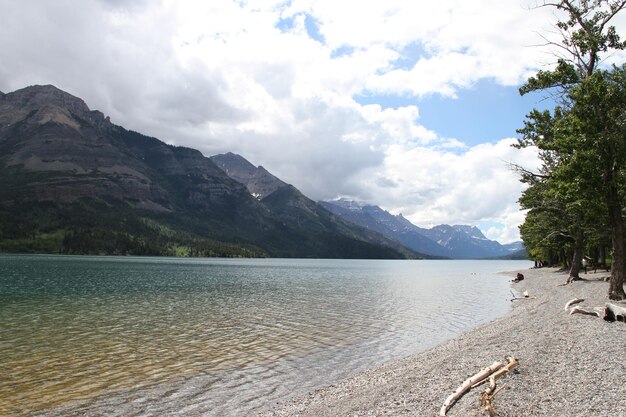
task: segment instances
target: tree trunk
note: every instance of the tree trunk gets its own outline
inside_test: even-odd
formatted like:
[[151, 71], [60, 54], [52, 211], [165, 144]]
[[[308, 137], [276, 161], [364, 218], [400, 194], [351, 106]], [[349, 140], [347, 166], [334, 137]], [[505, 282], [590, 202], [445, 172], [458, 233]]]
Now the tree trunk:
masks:
[[610, 300], [622, 300], [626, 298], [626, 294], [623, 287], [624, 281], [625, 251], [624, 238], [625, 240], [624, 228], [624, 224], [618, 190], [616, 182], [616, 173], [613, 169], [607, 176], [609, 181], [607, 181], [607, 203], [612, 232], [613, 255], [612, 260], [611, 275], [608, 295]]
[[598, 262], [597, 267], [603, 269], [607, 269], [606, 266], [606, 249], [605, 247], [602, 243], [599, 247], [599, 251]]
[[580, 280], [579, 274], [581, 262], [583, 257], [583, 244], [584, 240], [583, 233], [581, 229], [580, 229], [575, 232], [574, 250], [572, 258], [572, 263], [570, 269], [569, 276], [566, 283], [570, 283], [576, 280]]
[[570, 258], [570, 254], [563, 249], [561, 249], [559, 259], [560, 257], [560, 262], [563, 266], [563, 271], [571, 269], [570, 268], [569, 262]]

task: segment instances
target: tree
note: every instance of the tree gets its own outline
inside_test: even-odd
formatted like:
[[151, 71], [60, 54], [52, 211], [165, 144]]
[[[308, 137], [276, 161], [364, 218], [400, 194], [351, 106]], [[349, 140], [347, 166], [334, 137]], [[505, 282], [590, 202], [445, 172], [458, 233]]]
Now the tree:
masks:
[[581, 155], [575, 154], [570, 163], [575, 169], [580, 169], [581, 182], [585, 181], [603, 194], [612, 232], [613, 259], [609, 293], [611, 299], [625, 299], [626, 295], [623, 288], [626, 254], [624, 245], [625, 233], [622, 213], [624, 206], [624, 191], [626, 168], [626, 65], [609, 71], [597, 71], [586, 79], [581, 85], [572, 90], [571, 95], [574, 104], [565, 121], [570, 130], [569, 135], [577, 148], [584, 150]]
[[[577, 264], [586, 226], [598, 223], [593, 221], [598, 209], [589, 209], [579, 197], [587, 193], [600, 193], [610, 222], [613, 248], [613, 260], [609, 293], [611, 299], [626, 299], [623, 287], [625, 270], [624, 221], [622, 216], [624, 176], [626, 168], [626, 67], [615, 67], [611, 70], [599, 70], [603, 53], [626, 48], [626, 42], [622, 42], [614, 27], [608, 24], [626, 6], [626, 0], [562, 0], [554, 3], [546, 2], [540, 7], [554, 7], [567, 13], [568, 19], [555, 24], [562, 35], [561, 43], [548, 43], [558, 46], [559, 53], [555, 69], [548, 71], [540, 71], [519, 89], [522, 95], [532, 91], [557, 91], [563, 104], [556, 107], [553, 113], [533, 110], [527, 117], [518, 146], [536, 146], [542, 152], [544, 177], [542, 192], [565, 205], [563, 210], [571, 215], [574, 240], [574, 256], [572, 265]], [[571, 270], [570, 278], [579, 272]], [[527, 220], [536, 221], [536, 215]]]
[[538, 7], [552, 7], [567, 13], [568, 19], [556, 23], [556, 27], [562, 38], [560, 42], [547, 40], [548, 45], [555, 47], [556, 51], [557, 64], [554, 70], [540, 71], [534, 77], [530, 77], [525, 85], [520, 88], [521, 95], [534, 91], [555, 88], [559, 89], [562, 93], [567, 91], [570, 87], [579, 83], [592, 74], [601, 62], [601, 54], [626, 48], [626, 41], [622, 42], [614, 26], [608, 25], [614, 17], [626, 7], [626, 0], [563, 0], [556, 2], [545, 1]]
[[567, 260], [560, 255], [564, 252], [569, 252], [572, 240], [568, 228], [571, 224], [566, 218], [562, 205], [553, 199], [547, 189], [548, 185], [546, 181], [534, 181], [523, 193], [519, 201], [522, 208], [529, 209], [524, 223], [520, 228], [521, 236], [527, 248], [528, 252], [533, 258], [542, 260], [551, 263], [555, 260], [567, 264]]
[[543, 251], [554, 252], [557, 244], [563, 249], [555, 251], [570, 256], [571, 262], [566, 259], [561, 259], [565, 265], [570, 267], [568, 282], [579, 279], [579, 274], [586, 238], [592, 234], [597, 223], [598, 213], [602, 211], [596, 199], [589, 199], [588, 184], [582, 181], [571, 181], [579, 172], [580, 167], [576, 167], [569, 162], [571, 140], [560, 126], [567, 113], [557, 106], [553, 115], [548, 112], [533, 112], [529, 115], [524, 128], [519, 130], [528, 141], [532, 138], [534, 145], [541, 149], [539, 157], [542, 161], [541, 175], [522, 171], [522, 181], [530, 185], [523, 193], [519, 201], [522, 208], [530, 210], [526, 222], [521, 229], [523, 238], [532, 253], [539, 254]]

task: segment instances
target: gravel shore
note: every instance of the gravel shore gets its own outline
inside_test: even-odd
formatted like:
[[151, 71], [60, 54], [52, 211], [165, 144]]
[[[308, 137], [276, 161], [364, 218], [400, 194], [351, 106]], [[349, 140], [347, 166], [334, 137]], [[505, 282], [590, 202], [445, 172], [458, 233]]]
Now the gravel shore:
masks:
[[[530, 298], [513, 301], [514, 307], [506, 317], [480, 327], [436, 348], [359, 374], [305, 396], [276, 404], [260, 415], [264, 417], [311, 416], [319, 417], [364, 416], [437, 416], [444, 401], [464, 380], [498, 360], [505, 362], [505, 355], [519, 359], [519, 367], [499, 380], [499, 386], [507, 385], [495, 396], [494, 407], [498, 416], [626, 417], [626, 324], [620, 322], [610, 323], [598, 318], [579, 314], [571, 315], [563, 307], [572, 298], [585, 298], [579, 306], [592, 307], [603, 306], [607, 300], [608, 283], [599, 280], [606, 272], [582, 274], [583, 280], [564, 286], [566, 275], [553, 269], [545, 268], [521, 271], [527, 279], [512, 285], [516, 292], [528, 291]], [[477, 402], [485, 387], [479, 387], [464, 395], [446, 414], [451, 417], [487, 416]]]

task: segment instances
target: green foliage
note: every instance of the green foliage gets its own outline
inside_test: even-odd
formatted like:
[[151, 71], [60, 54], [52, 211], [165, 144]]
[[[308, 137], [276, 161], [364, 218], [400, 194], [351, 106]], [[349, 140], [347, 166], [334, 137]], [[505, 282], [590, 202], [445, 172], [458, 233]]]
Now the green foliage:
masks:
[[529, 78], [526, 83], [519, 90], [521, 96], [534, 91], [555, 88], [565, 89], [571, 85], [578, 83], [581, 79], [579, 74], [576, 70], [575, 66], [563, 59], [559, 59], [556, 69], [547, 71], [541, 70], [534, 76]]
[[623, 10], [626, 5], [626, 0], [561, 0], [555, 3], [548, 3], [544, 6], [552, 6], [567, 13], [567, 19], [556, 23], [556, 27], [563, 37], [560, 43], [548, 42], [562, 52], [563, 56], [559, 58], [553, 70], [541, 70], [527, 81], [519, 90], [522, 95], [535, 91], [557, 88], [564, 96], [571, 87], [580, 83], [586, 78], [595, 72], [601, 61], [602, 55], [613, 51], [626, 49], [626, 41], [622, 41], [614, 26], [609, 24], [616, 14]]
[[[609, 71], [597, 71], [568, 93], [572, 103], [570, 109], [556, 108], [554, 113], [533, 111], [528, 116], [524, 128], [518, 131], [524, 135], [519, 146], [536, 146], [541, 152], [544, 176], [527, 175], [521, 179], [530, 185], [520, 198], [521, 207], [531, 210], [522, 229], [522, 236], [531, 254], [553, 252], [557, 246], [567, 247], [578, 231], [582, 230], [587, 240], [594, 239], [599, 242], [608, 225], [606, 198], [611, 177], [622, 185], [626, 161], [626, 67], [616, 67]], [[612, 174], [617, 167], [619, 175], [614, 178]]]
[[23, 203], [0, 207], [0, 252], [118, 255], [244, 257], [267, 257], [267, 252], [249, 244], [221, 242], [197, 235], [186, 229], [177, 229], [177, 222], [168, 223], [163, 219], [137, 216], [135, 211], [123, 203], [113, 207], [91, 200], [85, 200], [79, 203], [60, 205], [49, 203]]
[[611, 197], [614, 189], [624, 189], [623, 177], [626, 170], [626, 67], [614, 67], [608, 71], [598, 69], [602, 53], [626, 48], [613, 26], [608, 22], [626, 6], [625, 0], [568, 1], [562, 0], [552, 5], [568, 13], [568, 19], [556, 24], [564, 38], [559, 46], [566, 53], [566, 57], [559, 59], [553, 70], [540, 71], [519, 89], [521, 94], [539, 90], [559, 89], [562, 101], [552, 112], [533, 110], [526, 118], [517, 147], [535, 146], [538, 150], [542, 165], [539, 174], [521, 170], [521, 180], [529, 185], [520, 198], [521, 207], [529, 209], [525, 222], [519, 230], [531, 256], [542, 259], [552, 259], [568, 251], [581, 256], [585, 241], [601, 245], [607, 245], [607, 230], [614, 229], [615, 220], [609, 216], [611, 205], [623, 207], [623, 196]]
[[377, 258], [394, 259], [403, 257], [397, 251], [351, 237], [334, 233], [322, 227], [304, 229], [283, 225], [254, 240], [237, 239], [229, 241], [227, 236], [209, 237], [216, 223], [206, 222], [192, 215], [163, 213], [139, 212], [119, 201], [113, 206], [87, 199], [77, 203], [60, 205], [49, 203], [26, 203], [0, 207], [0, 252], [83, 254], [110, 255], [214, 257], [268, 257]]
[[51, 233], [34, 233], [18, 238], [0, 238], [0, 252], [27, 253], [61, 253], [60, 249], [62, 245], [64, 234], [62, 231], [56, 231]]

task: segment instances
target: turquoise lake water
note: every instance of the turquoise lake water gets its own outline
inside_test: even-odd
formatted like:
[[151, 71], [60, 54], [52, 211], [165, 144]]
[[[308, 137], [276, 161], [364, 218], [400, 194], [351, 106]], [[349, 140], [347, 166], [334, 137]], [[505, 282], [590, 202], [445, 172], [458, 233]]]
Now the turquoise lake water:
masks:
[[480, 324], [504, 315], [510, 308], [512, 274], [497, 273], [530, 268], [529, 261], [402, 261], [253, 259], [247, 260], [160, 258], [35, 256], [0, 255], [0, 415], [191, 415], [230, 416], [253, 415], [255, 410], [295, 394], [302, 394], [372, 366], [433, 347]]

